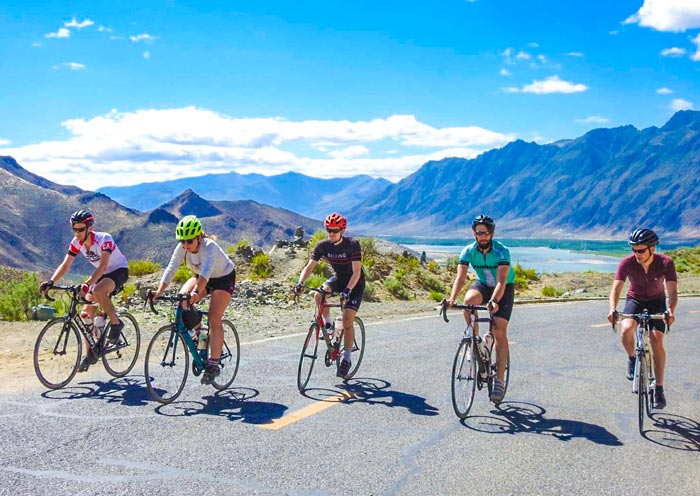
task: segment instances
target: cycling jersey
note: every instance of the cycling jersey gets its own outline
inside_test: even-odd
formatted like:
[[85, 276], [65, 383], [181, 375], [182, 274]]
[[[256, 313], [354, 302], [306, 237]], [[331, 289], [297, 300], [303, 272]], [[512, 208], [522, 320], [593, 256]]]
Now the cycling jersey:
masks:
[[[312, 260], [318, 261], [324, 257], [332, 267], [342, 284], [346, 284], [352, 276], [352, 262], [357, 261], [361, 262], [362, 258], [361, 253], [361, 246], [358, 240], [348, 237], [343, 237], [342, 241], [337, 245], [329, 240], [323, 240], [317, 244], [311, 256]], [[361, 274], [360, 281], [364, 281], [364, 273], [362, 269]]]
[[197, 253], [188, 253], [180, 242], [176, 247], [160, 281], [169, 285], [183, 259], [188, 267], [196, 274], [208, 280], [212, 278], [219, 278], [229, 274], [236, 268], [234, 263], [217, 243], [209, 238], [202, 238], [200, 247]]
[[89, 249], [85, 246], [84, 242], [80, 241], [75, 237], [71, 240], [68, 250], [68, 255], [75, 257], [81, 252], [89, 263], [95, 267], [99, 266], [103, 252], [110, 253], [109, 261], [104, 273], [107, 274], [121, 268], [128, 268], [128, 263], [126, 258], [117, 246], [112, 237], [109, 233], [92, 231], [89, 235], [92, 243]]
[[615, 280], [625, 281], [628, 277], [631, 283], [626, 297], [644, 301], [657, 300], [665, 300], [665, 296], [664, 281], [677, 282], [677, 276], [673, 260], [666, 255], [655, 253], [652, 261], [646, 272], [641, 264], [637, 262], [634, 254], [629, 255], [621, 260], [616, 271]]
[[506, 283], [513, 283], [515, 276], [514, 270], [511, 265], [510, 253], [508, 249], [498, 241], [492, 239], [491, 248], [488, 253], [484, 254], [478, 249], [478, 244], [476, 241], [465, 247], [462, 251], [459, 257], [458, 263], [469, 266], [471, 264], [479, 280], [484, 284], [490, 287], [495, 287], [497, 282], [497, 271], [499, 266], [504, 265], [510, 266], [509, 269]]

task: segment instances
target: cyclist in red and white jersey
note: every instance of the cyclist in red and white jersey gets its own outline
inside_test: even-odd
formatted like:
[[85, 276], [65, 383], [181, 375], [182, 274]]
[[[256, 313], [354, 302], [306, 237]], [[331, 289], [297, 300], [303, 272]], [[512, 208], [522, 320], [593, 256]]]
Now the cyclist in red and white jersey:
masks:
[[[55, 270], [50, 279], [41, 283], [39, 290], [44, 295], [52, 285], [63, 277], [70, 269], [77, 255], [82, 254], [95, 269], [92, 274], [84, 283], [79, 295], [89, 301], [96, 301], [104, 310], [110, 321], [110, 332], [107, 339], [112, 342], [119, 339], [123, 325], [111, 300], [111, 296], [121, 289], [128, 278], [128, 263], [126, 258], [119, 249], [109, 233], [94, 231], [94, 217], [89, 211], [80, 209], [71, 215], [70, 220], [74, 235], [63, 261]], [[93, 352], [85, 341], [86, 351], [85, 356], [80, 365], [78, 371], [83, 372], [98, 360], [97, 353]], [[94, 318], [96, 308], [92, 305], [86, 305], [83, 310], [90, 318]]]

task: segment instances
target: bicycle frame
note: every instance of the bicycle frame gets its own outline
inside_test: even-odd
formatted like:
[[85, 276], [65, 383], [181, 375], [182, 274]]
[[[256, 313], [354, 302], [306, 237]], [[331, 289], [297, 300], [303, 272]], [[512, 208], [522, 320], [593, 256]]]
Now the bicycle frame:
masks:
[[[488, 334], [492, 334], [493, 321], [489, 312], [489, 317], [478, 317], [478, 310], [490, 312], [489, 307], [481, 305], [467, 305], [455, 303], [451, 306], [453, 308], [467, 311], [470, 321], [463, 331], [462, 341], [470, 342], [474, 341], [480, 352], [482, 347], [479, 346], [483, 340], [482, 336], [476, 333], [479, 322], [488, 323], [489, 327]], [[495, 370], [490, 370], [491, 358], [494, 344], [492, 343], [488, 356], [482, 356], [482, 352], [476, 353], [475, 355], [478, 367], [479, 375], [477, 385], [480, 390], [483, 386], [483, 381], [488, 379], [495, 374]], [[449, 322], [447, 315], [447, 307], [446, 302], [442, 304], [440, 313], [445, 321]]]
[[344, 305], [342, 301], [339, 303], [328, 303], [327, 300], [330, 297], [337, 296], [337, 293], [328, 292], [320, 288], [305, 287], [305, 289], [319, 293], [321, 296], [321, 303], [316, 305], [314, 320], [318, 324], [316, 336], [316, 340], [319, 341], [319, 334], [322, 335], [324, 341], [327, 347], [326, 365], [330, 365], [337, 360], [340, 353], [340, 345], [344, 333], [344, 329], [336, 329], [334, 333], [334, 340], [332, 341], [325, 329], [325, 322], [323, 316], [323, 308], [339, 308], [344, 311]]

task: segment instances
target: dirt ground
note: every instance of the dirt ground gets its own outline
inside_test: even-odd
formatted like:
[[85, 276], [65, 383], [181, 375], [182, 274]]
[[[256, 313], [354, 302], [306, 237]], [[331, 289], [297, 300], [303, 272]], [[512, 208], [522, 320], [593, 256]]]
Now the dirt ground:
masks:
[[[0, 322], [0, 391], [22, 391], [40, 387], [33, 370], [32, 357], [35, 340], [45, 322]], [[285, 306], [255, 305], [245, 310], [229, 310], [228, 317], [235, 323], [242, 343], [278, 336], [305, 332], [313, 315], [313, 302], [308, 296], [297, 305], [290, 303]], [[517, 295], [515, 304], [595, 298], [607, 299], [613, 274], [571, 273], [543, 276], [541, 281], [532, 282], [529, 289]], [[359, 314], [366, 323], [388, 320], [397, 316], [403, 317], [431, 313], [437, 316], [436, 302], [424, 300], [392, 301], [379, 303], [363, 302]], [[164, 315], [155, 316], [144, 312], [142, 307], [128, 309], [136, 318], [142, 331], [142, 342], [139, 362], [142, 362], [150, 334], [166, 320]], [[700, 295], [700, 276], [690, 276], [680, 275], [679, 288], [681, 295]], [[542, 298], [541, 290], [547, 284], [569, 295], [552, 298]], [[103, 366], [98, 364], [85, 375], [99, 372]], [[268, 325], [272, 321], [276, 322], [274, 326]]]

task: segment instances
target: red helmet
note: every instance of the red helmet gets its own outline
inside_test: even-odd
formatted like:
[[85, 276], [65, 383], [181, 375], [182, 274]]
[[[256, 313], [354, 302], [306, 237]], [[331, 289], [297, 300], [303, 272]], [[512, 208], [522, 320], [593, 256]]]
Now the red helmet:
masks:
[[333, 228], [346, 229], [347, 225], [347, 219], [339, 214], [337, 213], [332, 213], [326, 217], [324, 224], [326, 228]]

